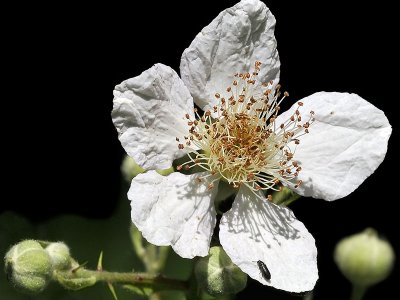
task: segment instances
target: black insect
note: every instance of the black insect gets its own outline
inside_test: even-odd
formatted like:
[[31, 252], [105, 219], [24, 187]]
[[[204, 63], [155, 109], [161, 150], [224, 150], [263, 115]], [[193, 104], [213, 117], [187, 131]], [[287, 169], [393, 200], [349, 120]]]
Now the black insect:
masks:
[[271, 274], [264, 262], [263, 262], [260, 260], [258, 260], [257, 263], [259, 269], [262, 275], [265, 280], [270, 280], [271, 278]]

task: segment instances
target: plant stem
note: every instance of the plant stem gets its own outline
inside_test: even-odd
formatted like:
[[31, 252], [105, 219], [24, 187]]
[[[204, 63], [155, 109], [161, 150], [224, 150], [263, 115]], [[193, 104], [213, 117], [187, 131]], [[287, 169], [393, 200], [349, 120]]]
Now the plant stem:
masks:
[[90, 275], [94, 275], [98, 281], [103, 281], [111, 283], [127, 284], [140, 285], [148, 285], [155, 286], [161, 289], [166, 290], [188, 290], [188, 283], [185, 281], [175, 279], [167, 278], [163, 276], [159, 275], [154, 275], [146, 273], [124, 273], [101, 271], [92, 271], [84, 270]]
[[307, 293], [304, 297], [303, 300], [313, 300], [313, 292], [309, 292], [311, 293]]
[[367, 290], [367, 288], [363, 286], [353, 285], [352, 292], [350, 300], [362, 300]]
[[69, 280], [78, 280], [82, 278], [96, 278], [95, 282], [101, 281], [113, 284], [126, 284], [141, 287], [150, 287], [155, 290], [178, 290], [185, 291], [189, 289], [189, 284], [187, 281], [169, 278], [163, 276], [158, 274], [121, 272], [112, 272], [100, 270], [97, 271], [80, 268], [79, 270], [57, 271], [57, 277]]

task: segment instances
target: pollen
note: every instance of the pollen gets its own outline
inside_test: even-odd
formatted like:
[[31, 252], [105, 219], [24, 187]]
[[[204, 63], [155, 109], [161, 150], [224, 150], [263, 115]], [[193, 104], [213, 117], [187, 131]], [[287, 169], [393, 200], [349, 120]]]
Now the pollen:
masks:
[[[312, 117], [307, 120], [302, 121], [301, 112], [302, 102], [297, 102], [298, 106], [294, 113], [286, 120], [276, 123], [281, 103], [290, 94], [286, 92], [281, 95], [281, 86], [272, 81], [265, 83], [259, 82], [257, 77], [261, 67], [261, 62], [256, 62], [252, 73], [236, 73], [231, 85], [226, 88], [226, 93], [215, 93], [218, 104], [210, 110], [205, 111], [201, 117], [196, 110], [197, 121], [189, 119], [187, 114], [183, 117], [189, 120], [188, 125], [189, 126], [187, 139], [191, 141], [185, 144], [179, 143], [178, 148], [188, 152], [189, 160], [178, 168], [188, 170], [196, 166], [211, 173], [206, 176], [218, 175], [216, 180], [221, 178], [236, 188], [245, 185], [254, 191], [266, 190], [270, 189], [280, 191], [277, 183], [296, 182], [296, 188], [302, 183], [296, 178], [301, 170], [300, 163], [294, 160], [296, 149], [300, 143], [302, 136], [308, 133], [314, 120], [314, 112], [310, 112]], [[213, 181], [207, 186], [211, 190], [214, 186]]]

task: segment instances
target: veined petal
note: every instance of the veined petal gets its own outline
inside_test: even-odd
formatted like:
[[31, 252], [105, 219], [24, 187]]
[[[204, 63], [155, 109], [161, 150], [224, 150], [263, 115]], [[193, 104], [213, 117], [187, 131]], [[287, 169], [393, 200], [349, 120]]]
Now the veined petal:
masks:
[[121, 143], [128, 154], [144, 169], [164, 169], [170, 167], [173, 160], [184, 155], [184, 151], [178, 149], [177, 137], [184, 140], [183, 136], [188, 133], [187, 119], [184, 118], [187, 113], [193, 120], [193, 100], [187, 88], [174, 70], [167, 66], [160, 64], [156, 64], [138, 76], [127, 80], [116, 86], [114, 92], [114, 105], [112, 113], [112, 117], [114, 124], [117, 129]]
[[[312, 290], [318, 278], [317, 261], [317, 251], [314, 239], [301, 222], [297, 220], [291, 210], [276, 205], [265, 199], [258, 197], [247, 188], [241, 188], [230, 211], [224, 214], [220, 223], [220, 231], [219, 235], [221, 244], [234, 263], [251, 277], [265, 285], [292, 292], [302, 292]], [[270, 279], [265, 278], [257, 263], [259, 261], [263, 262], [270, 273]]]
[[217, 104], [214, 95], [225, 91], [232, 83], [233, 75], [238, 72], [247, 72], [253, 69], [255, 61], [260, 61], [263, 65], [259, 74], [259, 80], [265, 82], [272, 80], [279, 81], [279, 73], [280, 63], [274, 34], [275, 18], [265, 4], [257, 0], [243, 0], [234, 6], [223, 11], [206, 27], [197, 35], [191, 44], [183, 53], [180, 68], [182, 79], [190, 91], [196, 103], [204, 110], [208, 109]]
[[206, 176], [208, 172], [197, 173], [192, 175], [186, 175], [176, 172], [164, 177], [153, 170], [134, 177], [127, 197], [131, 200], [131, 216], [133, 222], [149, 242], [161, 246], [170, 244], [177, 254], [185, 258], [192, 258], [196, 256], [204, 256], [208, 255], [211, 236], [216, 223], [216, 214], [213, 202], [219, 188], [207, 189], [208, 185], [211, 181], [212, 176], [202, 179], [201, 183], [197, 182], [197, 178]]
[[[302, 184], [294, 190], [301, 195], [324, 199], [330, 201], [345, 197], [356, 189], [367, 177], [373, 173], [383, 160], [386, 154], [388, 140], [391, 133], [391, 127], [388, 120], [383, 112], [356, 94], [319, 92], [300, 100], [304, 104], [301, 110], [303, 120], [308, 120], [310, 116], [309, 112], [314, 111], [315, 122], [309, 127], [309, 133], [301, 137], [293, 158], [302, 166], [302, 170], [297, 179], [302, 180]], [[288, 118], [297, 108], [297, 103], [293, 107], [276, 119], [278, 125]]]

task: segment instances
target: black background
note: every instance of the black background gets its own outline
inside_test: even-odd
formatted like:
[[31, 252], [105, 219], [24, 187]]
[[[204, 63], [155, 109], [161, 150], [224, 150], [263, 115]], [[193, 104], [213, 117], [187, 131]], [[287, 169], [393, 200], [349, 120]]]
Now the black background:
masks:
[[[3, 12], [10, 17], [4, 29], [3, 60], [2, 141], [2, 181], [3, 193], [0, 211], [11, 210], [22, 214], [35, 222], [40, 222], [59, 214], [73, 213], [92, 218], [104, 218], [112, 214], [119, 191], [120, 174], [119, 167], [123, 152], [110, 118], [113, 87], [123, 80], [137, 75], [157, 62], [166, 64], [178, 71], [181, 53], [190, 43], [196, 34], [224, 9], [236, 3], [227, 1], [208, 1], [157, 4], [147, 1], [137, 4], [132, 1], [128, 4], [82, 6], [64, 3], [58, 6], [21, 6]], [[281, 62], [281, 83], [295, 101], [317, 91], [344, 91], [357, 93], [385, 112], [394, 129], [385, 162], [352, 195], [333, 203], [306, 198], [292, 206], [296, 215], [316, 238], [319, 254], [320, 280], [316, 288], [316, 299], [346, 299], [351, 286], [341, 277], [332, 260], [332, 251], [337, 241], [344, 236], [360, 231], [369, 226], [374, 227], [393, 243], [398, 253], [398, 234], [397, 185], [398, 164], [395, 147], [398, 138], [397, 83], [398, 74], [396, 50], [394, 43], [398, 36], [393, 7], [378, 3], [349, 6], [345, 1], [310, 3], [298, 3], [304, 1], [268, 1], [267, 4], [277, 19], [276, 35]], [[377, 299], [384, 293], [397, 291], [395, 284], [399, 279], [399, 273], [396, 269], [390, 279], [372, 289], [365, 299]], [[252, 293], [265, 293], [265, 288], [251, 281], [248, 289], [237, 298], [243, 299]], [[272, 299], [292, 299], [285, 293], [268, 289]]]

